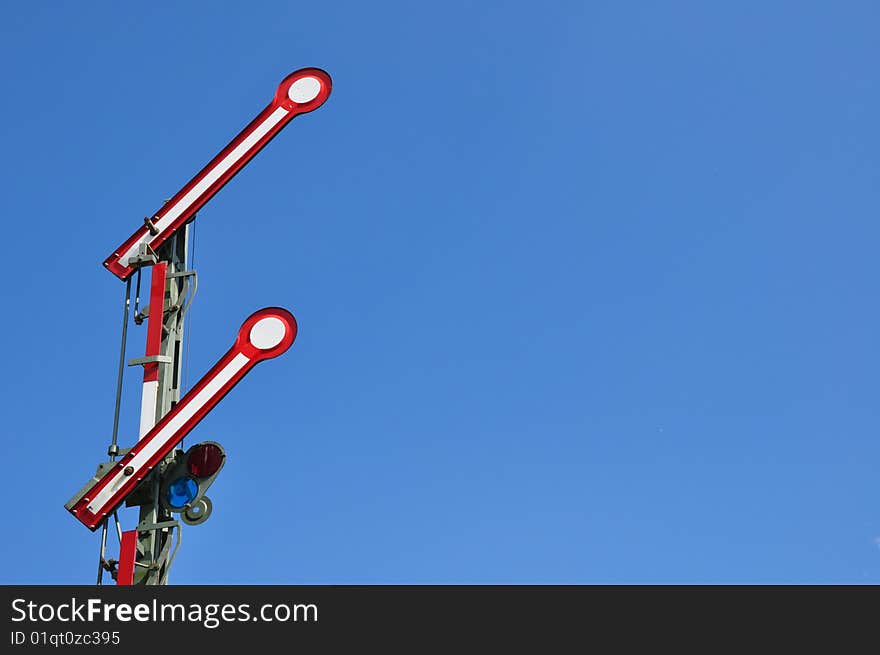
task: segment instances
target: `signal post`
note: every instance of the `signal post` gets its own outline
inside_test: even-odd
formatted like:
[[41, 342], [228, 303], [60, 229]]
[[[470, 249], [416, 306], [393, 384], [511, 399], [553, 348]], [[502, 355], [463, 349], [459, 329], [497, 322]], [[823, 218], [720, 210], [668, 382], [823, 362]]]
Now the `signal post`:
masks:
[[[136, 258], [136, 275], [140, 275], [143, 268], [151, 265], [151, 278], [149, 302], [146, 308], [147, 333], [145, 358], [131, 361], [129, 365], [143, 365], [143, 380], [139, 440], [180, 400], [183, 369], [184, 321], [197, 287], [196, 272], [188, 268], [190, 222], [177, 232], [154, 253], [148, 246]], [[131, 562], [132, 571], [122, 572], [123, 579], [131, 577], [131, 584], [167, 584], [169, 567], [177, 548], [171, 551], [172, 539], [175, 535], [178, 547], [181, 541], [180, 525], [160, 501], [159, 489], [165, 469], [172, 463], [169, 455], [142, 483], [142, 491], [126, 499], [126, 506], [139, 506], [139, 521], [134, 530], [136, 537], [128, 542], [121, 541], [119, 547], [137, 545], [134, 553], [120, 553], [119, 566]], [[135, 313], [134, 321], [143, 323], [143, 314]]]

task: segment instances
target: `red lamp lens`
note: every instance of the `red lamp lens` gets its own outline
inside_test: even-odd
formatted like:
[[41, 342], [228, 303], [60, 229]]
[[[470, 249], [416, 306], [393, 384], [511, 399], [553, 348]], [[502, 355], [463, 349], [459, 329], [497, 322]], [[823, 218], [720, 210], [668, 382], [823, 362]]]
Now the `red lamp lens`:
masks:
[[222, 449], [216, 445], [212, 444], [202, 444], [194, 447], [190, 452], [187, 461], [187, 466], [190, 473], [194, 476], [200, 478], [209, 477], [218, 471], [222, 464], [225, 455]]

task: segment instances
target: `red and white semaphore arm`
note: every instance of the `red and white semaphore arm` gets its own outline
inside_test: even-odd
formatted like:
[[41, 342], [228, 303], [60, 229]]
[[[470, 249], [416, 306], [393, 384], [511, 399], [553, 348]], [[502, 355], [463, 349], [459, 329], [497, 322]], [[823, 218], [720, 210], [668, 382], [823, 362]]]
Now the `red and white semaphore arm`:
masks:
[[140, 439], [136, 445], [80, 496], [71, 500], [65, 507], [90, 530], [95, 530], [107, 515], [113, 512], [140, 482], [258, 362], [278, 356], [287, 350], [296, 338], [297, 326], [293, 315], [284, 308], [270, 307], [258, 311], [247, 318], [240, 328], [234, 346], [180, 400], [177, 405]]
[[316, 68], [305, 68], [296, 71], [284, 79], [279, 86], [271, 103], [189, 182], [169, 200], [148, 220], [152, 227], [142, 226], [104, 261], [104, 267], [124, 281], [135, 271], [129, 264], [129, 259], [138, 253], [140, 244], [148, 244], [154, 251], [180, 228], [265, 146], [286, 125], [296, 116], [312, 111], [322, 105], [330, 95], [332, 84], [330, 76], [323, 70]]

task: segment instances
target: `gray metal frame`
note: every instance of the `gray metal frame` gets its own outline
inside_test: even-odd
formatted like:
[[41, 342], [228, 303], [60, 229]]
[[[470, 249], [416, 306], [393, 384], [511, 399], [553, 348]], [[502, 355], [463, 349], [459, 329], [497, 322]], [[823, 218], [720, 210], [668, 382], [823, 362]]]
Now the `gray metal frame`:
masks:
[[[165, 291], [162, 307], [148, 307], [138, 314], [139, 294], [139, 276], [134, 321], [139, 326], [148, 314], [160, 312], [163, 325], [160, 354], [132, 359], [127, 362], [128, 366], [139, 366], [154, 362], [160, 365], [154, 424], [167, 414], [179, 400], [182, 394], [185, 318], [197, 289], [196, 271], [188, 268], [190, 221], [155, 252], [147, 246], [142, 246], [138, 254], [129, 261], [139, 269], [163, 262], [167, 263]], [[126, 500], [126, 506], [139, 506], [138, 538], [133, 585], [167, 585], [170, 567], [182, 541], [181, 525], [159, 501], [160, 486], [163, 474], [173, 460], [173, 453], [156, 467]], [[113, 464], [117, 457], [125, 454], [129, 449], [122, 449], [117, 445], [120, 405], [131, 297], [131, 276], [126, 283], [121, 348], [112, 438], [108, 453], [110, 461], [99, 464], [95, 476], [65, 505], [69, 508], [74, 505], [86, 492]], [[105, 519], [102, 529], [97, 585], [101, 585], [104, 571], [108, 571], [115, 576], [117, 561], [105, 559], [108, 523]], [[114, 511], [113, 518], [121, 544], [121, 527]]]

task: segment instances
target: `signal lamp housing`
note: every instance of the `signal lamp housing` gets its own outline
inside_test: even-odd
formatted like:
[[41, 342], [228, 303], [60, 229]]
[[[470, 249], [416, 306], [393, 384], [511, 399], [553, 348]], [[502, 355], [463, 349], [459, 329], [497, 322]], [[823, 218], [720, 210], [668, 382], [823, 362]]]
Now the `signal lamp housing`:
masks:
[[186, 452], [176, 451], [174, 459], [164, 472], [160, 489], [160, 502], [165, 509], [180, 514], [186, 524], [195, 525], [206, 521], [212, 510], [212, 504], [205, 494], [226, 462], [225, 450], [217, 442], [207, 441], [192, 446]]

